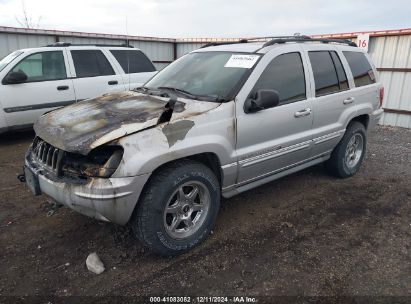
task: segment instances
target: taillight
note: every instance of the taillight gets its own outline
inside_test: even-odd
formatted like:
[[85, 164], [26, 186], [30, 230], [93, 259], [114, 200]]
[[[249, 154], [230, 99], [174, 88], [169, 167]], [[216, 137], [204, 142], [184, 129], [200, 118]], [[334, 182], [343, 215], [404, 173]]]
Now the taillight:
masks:
[[380, 107], [382, 107], [384, 96], [384, 87], [381, 87], [379, 93], [379, 97]]

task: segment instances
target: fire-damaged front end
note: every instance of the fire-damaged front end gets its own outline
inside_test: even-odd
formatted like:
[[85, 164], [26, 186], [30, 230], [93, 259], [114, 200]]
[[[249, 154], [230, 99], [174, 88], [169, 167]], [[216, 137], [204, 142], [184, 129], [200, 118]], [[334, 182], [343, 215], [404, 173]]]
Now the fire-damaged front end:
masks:
[[25, 169], [25, 181], [34, 194], [39, 195], [43, 193], [51, 197], [57, 202], [65, 205], [82, 214], [101, 220], [111, 221], [120, 224], [125, 224], [128, 220], [138, 198], [138, 195], [149, 176], [148, 174], [131, 177], [122, 177], [118, 178], [110, 177], [116, 169], [121, 159], [122, 150], [118, 149], [96, 149], [86, 156], [66, 152], [56, 148], [36, 137], [26, 156]]
[[[40, 117], [34, 127], [36, 136], [26, 155], [25, 164], [25, 181], [35, 195], [46, 194], [57, 202], [65, 205], [87, 216], [120, 224], [126, 224], [130, 218], [141, 192], [151, 173], [149, 169], [142, 170], [144, 163], [151, 154], [173, 155], [177, 141], [183, 140], [185, 135], [194, 125], [195, 117], [218, 107], [221, 103], [184, 99], [174, 99], [170, 109], [170, 97], [152, 96], [135, 92], [128, 92], [106, 95], [98, 98], [78, 103], [46, 114]], [[144, 143], [145, 147], [138, 147]]]

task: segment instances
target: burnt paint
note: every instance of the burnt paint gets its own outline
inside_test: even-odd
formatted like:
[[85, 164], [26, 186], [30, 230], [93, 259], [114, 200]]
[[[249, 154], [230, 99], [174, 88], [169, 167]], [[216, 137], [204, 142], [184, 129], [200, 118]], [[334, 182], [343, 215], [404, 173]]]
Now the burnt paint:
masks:
[[183, 140], [186, 136], [189, 130], [194, 126], [194, 122], [190, 120], [181, 120], [174, 123], [169, 123], [164, 126], [162, 130], [163, 134], [166, 136], [168, 143], [169, 147], [173, 146], [178, 140]]
[[[50, 144], [65, 151], [79, 153], [85, 155], [90, 152], [92, 143], [107, 134], [129, 124], [144, 123], [150, 120], [157, 120], [166, 109], [168, 98], [158, 97], [140, 94], [135, 92], [124, 92], [120, 93], [107, 94], [100, 97], [88, 100], [82, 101], [67, 107], [53, 111], [40, 117], [34, 126], [37, 135]], [[178, 113], [185, 111], [185, 102], [179, 101], [175, 104], [174, 111]]]

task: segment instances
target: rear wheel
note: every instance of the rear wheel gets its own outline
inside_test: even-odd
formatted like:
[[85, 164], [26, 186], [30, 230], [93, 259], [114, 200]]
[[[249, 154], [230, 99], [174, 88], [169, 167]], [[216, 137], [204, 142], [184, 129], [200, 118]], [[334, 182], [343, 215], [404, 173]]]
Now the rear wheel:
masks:
[[329, 160], [327, 161], [326, 166], [330, 173], [338, 177], [344, 178], [349, 177], [357, 173], [360, 168], [366, 152], [366, 131], [364, 125], [359, 122], [354, 121], [349, 124], [342, 139], [333, 151]]
[[180, 254], [189, 250], [199, 244], [207, 237], [215, 223], [220, 204], [220, 185], [214, 173], [207, 167], [202, 164], [189, 160], [184, 160], [170, 164], [154, 174], [143, 192], [137, 209], [132, 219], [132, 226], [133, 230], [142, 243], [158, 254], [167, 256]]

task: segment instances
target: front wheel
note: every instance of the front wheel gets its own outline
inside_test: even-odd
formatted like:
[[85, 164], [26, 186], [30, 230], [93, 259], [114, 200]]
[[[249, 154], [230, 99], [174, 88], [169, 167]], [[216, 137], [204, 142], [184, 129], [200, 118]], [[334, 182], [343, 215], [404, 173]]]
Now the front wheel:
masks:
[[345, 178], [349, 177], [357, 173], [359, 170], [363, 161], [366, 151], [366, 131], [364, 125], [355, 121], [349, 124], [343, 137], [340, 142], [333, 151], [329, 160], [327, 161], [326, 166], [330, 173], [338, 177]]
[[180, 254], [189, 250], [202, 242], [208, 235], [214, 225], [220, 207], [220, 185], [214, 173], [207, 167], [200, 163], [188, 160], [184, 160], [167, 165], [154, 174], [143, 192], [136, 211], [131, 222], [133, 230], [142, 243], [158, 254], [167, 256]]

